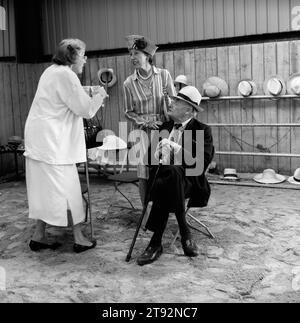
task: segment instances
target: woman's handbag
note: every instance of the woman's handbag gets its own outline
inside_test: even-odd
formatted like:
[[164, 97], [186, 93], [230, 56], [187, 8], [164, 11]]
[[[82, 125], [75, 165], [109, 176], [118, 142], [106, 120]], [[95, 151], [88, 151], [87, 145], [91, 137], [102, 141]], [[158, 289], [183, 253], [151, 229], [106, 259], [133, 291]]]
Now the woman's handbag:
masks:
[[97, 116], [93, 117], [95, 118], [89, 119], [83, 119], [84, 121], [84, 130], [85, 134], [86, 148], [89, 149], [97, 147], [102, 145], [102, 143], [96, 141], [97, 134], [102, 130], [99, 120]]

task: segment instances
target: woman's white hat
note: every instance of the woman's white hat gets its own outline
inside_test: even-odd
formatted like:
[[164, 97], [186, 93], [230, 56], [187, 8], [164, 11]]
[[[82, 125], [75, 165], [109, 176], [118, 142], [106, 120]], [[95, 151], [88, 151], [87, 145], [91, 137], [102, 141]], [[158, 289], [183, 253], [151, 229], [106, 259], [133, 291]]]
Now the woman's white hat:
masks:
[[217, 76], [213, 76], [208, 78], [203, 85], [203, 87], [204, 95], [209, 96], [207, 97], [213, 98], [221, 96], [227, 96], [229, 92], [228, 83], [227, 85], [226, 81]]
[[258, 175], [254, 176], [253, 180], [259, 183], [268, 184], [273, 184], [280, 183], [286, 180], [285, 176], [277, 174], [273, 169], [266, 169], [260, 174], [256, 174]]
[[224, 170], [224, 174], [223, 179], [237, 180], [239, 179], [236, 169], [230, 168], [225, 168]]
[[286, 94], [286, 85], [284, 80], [279, 76], [273, 76], [264, 82], [263, 86], [264, 92], [266, 95], [270, 95], [277, 96]]
[[255, 95], [257, 92], [257, 87], [254, 81], [247, 79], [240, 81], [240, 83], [238, 85], [238, 94], [244, 97], [249, 97], [247, 96]]
[[98, 149], [103, 150], [112, 150], [123, 149], [127, 148], [127, 145], [125, 141], [118, 137], [114, 135], [107, 135], [103, 140], [103, 145], [98, 148]]
[[174, 83], [179, 83], [183, 84], [188, 85], [188, 81], [186, 76], [184, 75], [179, 75], [175, 78]]
[[187, 85], [189, 86], [184, 87], [180, 90], [176, 96], [169, 96], [172, 98], [178, 99], [186, 102], [193, 106], [198, 112], [203, 111], [205, 110], [200, 107], [200, 104], [202, 97], [199, 91], [193, 86]]
[[297, 168], [294, 173], [294, 175], [288, 178], [288, 180], [291, 184], [295, 184], [300, 185], [300, 168]]
[[287, 85], [287, 92], [290, 94], [296, 95], [300, 95], [300, 73], [293, 73], [288, 80]]
[[115, 74], [114, 73], [113, 69], [109, 68], [103, 68], [99, 70], [97, 74], [100, 83], [105, 86], [106, 85], [109, 87], [111, 87], [116, 83], [117, 79]]

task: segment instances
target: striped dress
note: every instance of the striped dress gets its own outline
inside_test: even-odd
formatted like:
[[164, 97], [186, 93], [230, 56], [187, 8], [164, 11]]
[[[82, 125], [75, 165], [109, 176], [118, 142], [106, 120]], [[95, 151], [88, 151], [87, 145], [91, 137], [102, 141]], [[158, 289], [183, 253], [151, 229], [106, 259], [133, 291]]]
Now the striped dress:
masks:
[[[146, 80], [141, 77], [136, 70], [125, 81], [123, 85], [124, 97], [125, 115], [131, 123], [131, 130], [141, 130], [142, 124], [146, 121], [160, 121], [164, 122], [166, 117], [167, 106], [163, 92], [166, 91], [171, 96], [175, 96], [176, 94], [172, 78], [168, 70], [158, 68], [153, 65], [153, 73], [150, 79]], [[138, 178], [148, 179], [148, 169], [139, 162], [138, 167]], [[141, 142], [144, 152], [147, 151], [148, 146], [145, 140], [141, 136]], [[146, 130], [149, 139], [150, 129]]]

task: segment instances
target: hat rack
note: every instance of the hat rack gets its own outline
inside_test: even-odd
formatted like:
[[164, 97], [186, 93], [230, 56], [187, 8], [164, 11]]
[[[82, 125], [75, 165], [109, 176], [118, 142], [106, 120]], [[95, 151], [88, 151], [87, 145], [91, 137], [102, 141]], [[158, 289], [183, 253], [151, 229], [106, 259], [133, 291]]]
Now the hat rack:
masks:
[[214, 98], [206, 97], [202, 97], [201, 102], [203, 101], [207, 102], [212, 101], [231, 100], [246, 100], [251, 99], [249, 100], [258, 99], [271, 99], [275, 100], [282, 99], [291, 99], [296, 98], [300, 99], [300, 97], [299, 95], [287, 94], [285, 95], [278, 96], [268, 95], [264, 95], [246, 96], [248, 97], [240, 96], [223, 96]]

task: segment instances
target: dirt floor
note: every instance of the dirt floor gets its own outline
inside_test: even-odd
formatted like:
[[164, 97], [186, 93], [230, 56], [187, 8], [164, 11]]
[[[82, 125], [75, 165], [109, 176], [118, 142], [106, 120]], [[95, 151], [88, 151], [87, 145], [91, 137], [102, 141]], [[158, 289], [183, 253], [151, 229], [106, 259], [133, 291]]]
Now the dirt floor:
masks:
[[[184, 256], [179, 239], [171, 246], [177, 227], [175, 217], [171, 216], [164, 237], [164, 252], [159, 260], [150, 265], [141, 267], [136, 264], [136, 258], [148, 243], [150, 233], [141, 230], [129, 264], [125, 260], [136, 226], [140, 212], [126, 209], [112, 208], [107, 216], [108, 201], [113, 198], [116, 203], [127, 206], [126, 202], [119, 193], [113, 197], [114, 190], [112, 184], [96, 176], [91, 177], [91, 196], [93, 212], [95, 236], [98, 241], [97, 247], [82, 254], [75, 254], [72, 250], [73, 241], [71, 228], [48, 228], [50, 240], [63, 242], [63, 246], [56, 251], [46, 251], [35, 253], [29, 249], [28, 244], [34, 229], [34, 221], [28, 219], [25, 181], [13, 182], [0, 185], [0, 271], [2, 275], [0, 279], [0, 302], [136, 302], [198, 302], [300, 302], [300, 213], [299, 190], [212, 185], [212, 194], [208, 208], [193, 209], [192, 213], [206, 224], [215, 235], [215, 239], [210, 239], [201, 233], [193, 232], [201, 251], [197, 258], [188, 258]], [[140, 209], [137, 187], [126, 183], [122, 189]], [[6, 281], [2, 278], [5, 270]], [[85, 231], [89, 234], [89, 225]]]

